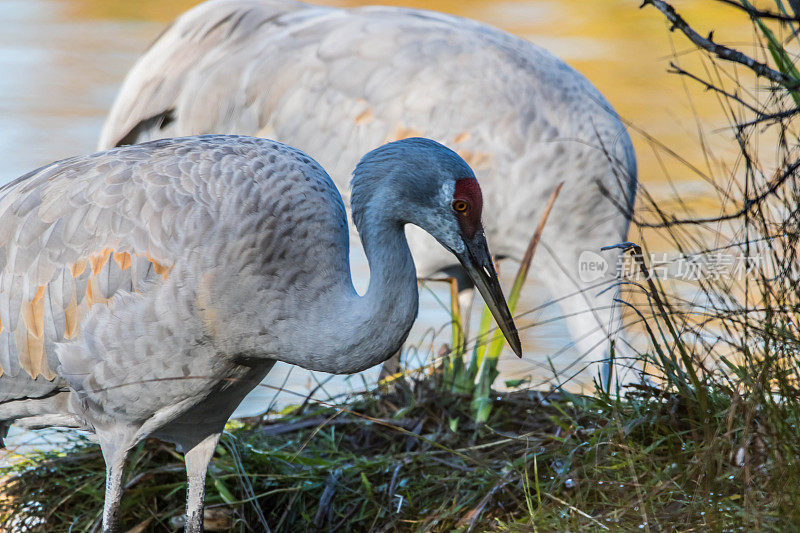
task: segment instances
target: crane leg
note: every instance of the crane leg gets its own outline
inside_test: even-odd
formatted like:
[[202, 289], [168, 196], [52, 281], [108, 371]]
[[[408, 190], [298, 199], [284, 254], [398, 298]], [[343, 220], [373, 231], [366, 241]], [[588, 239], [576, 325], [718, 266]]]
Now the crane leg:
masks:
[[130, 448], [127, 442], [122, 444], [113, 440], [107, 441], [101, 437], [101, 447], [106, 465], [106, 482], [102, 526], [103, 533], [116, 533], [120, 531], [119, 514], [122, 492], [122, 479], [124, 471], [124, 467]]
[[185, 459], [188, 481], [185, 533], [199, 533], [203, 531], [203, 520], [205, 485], [205, 481], [208, 467], [220, 437], [220, 433], [215, 433], [208, 436], [185, 453]]

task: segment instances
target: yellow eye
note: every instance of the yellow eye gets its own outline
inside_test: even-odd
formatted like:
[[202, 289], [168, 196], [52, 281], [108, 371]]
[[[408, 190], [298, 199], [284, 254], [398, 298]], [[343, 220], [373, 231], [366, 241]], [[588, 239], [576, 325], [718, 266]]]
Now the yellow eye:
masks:
[[465, 213], [469, 208], [469, 204], [465, 201], [461, 200], [457, 200], [453, 202], [452, 206], [455, 211], [459, 213]]

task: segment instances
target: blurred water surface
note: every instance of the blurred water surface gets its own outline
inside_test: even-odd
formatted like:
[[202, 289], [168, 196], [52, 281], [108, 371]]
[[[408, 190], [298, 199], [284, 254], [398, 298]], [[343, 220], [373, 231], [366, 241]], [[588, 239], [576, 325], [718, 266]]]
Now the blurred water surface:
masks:
[[[103, 119], [128, 68], [172, 19], [197, 1], [61, 0], [0, 0], [0, 184], [37, 167], [63, 157], [94, 151]], [[638, 10], [639, 0], [547, 0], [531, 1], [450, 0], [390, 2], [381, 3], [437, 10], [481, 20], [511, 32], [547, 48], [587, 76], [635, 130], [643, 130], [704, 170], [718, 163], [706, 160], [698, 144], [699, 132], [711, 133], [705, 139], [723, 160], [726, 153], [714, 132], [728, 124], [713, 96], [664, 71], [676, 50], [683, 67], [699, 67], [698, 59], [684, 39], [668, 32], [661, 16], [653, 8]], [[654, 149], [644, 136], [631, 131], [638, 154], [640, 179], [656, 194], [669, 192], [664, 177], [671, 174], [682, 194], [703, 201], [707, 194], [706, 186], [677, 161]], [[547, 378], [547, 357], [569, 342], [559, 325], [525, 330], [526, 360], [506, 359], [501, 365], [504, 377], [518, 377], [533, 373], [539, 379]], [[279, 403], [296, 403], [323, 378], [298, 370], [276, 367], [265, 383], [248, 398], [239, 414], [252, 414], [270, 405], [281, 385], [291, 392], [278, 399]], [[718, 41], [750, 36], [748, 21], [733, 10], [721, 8], [716, 2], [685, 0], [674, 2], [689, 21], [697, 21], [702, 34], [713, 27]], [[409, 342], [420, 345], [422, 355], [437, 347], [426, 332], [448, 321], [437, 298], [446, 301], [447, 290], [443, 286], [433, 294], [423, 290], [420, 317]], [[360, 375], [326, 382], [315, 394], [322, 399], [374, 382], [376, 370]], [[530, 309], [542, 303], [547, 294], [530, 286], [518, 309]], [[354, 274], [361, 289], [366, 285], [366, 266], [362, 257], [354, 257]], [[555, 310], [532, 314], [521, 321], [521, 326], [557, 315]], [[557, 367], [569, 366], [576, 354], [565, 353], [555, 362]], [[349, 6], [369, 3], [325, 0], [323, 4]], [[447, 335], [439, 335], [437, 343], [445, 342]]]

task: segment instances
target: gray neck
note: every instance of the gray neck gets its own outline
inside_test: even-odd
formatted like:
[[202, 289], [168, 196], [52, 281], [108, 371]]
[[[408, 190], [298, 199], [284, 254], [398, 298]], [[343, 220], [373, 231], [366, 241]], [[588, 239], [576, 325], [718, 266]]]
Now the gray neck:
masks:
[[339, 318], [348, 324], [340, 330], [348, 336], [341, 339], [340, 350], [335, 357], [335, 369], [326, 371], [337, 373], [349, 373], [361, 371], [383, 362], [400, 349], [410, 330], [418, 312], [418, 292], [415, 267], [407, 242], [402, 223], [381, 213], [379, 209], [368, 209], [364, 218], [365, 223], [359, 225], [359, 234], [370, 266], [370, 280], [367, 292], [363, 297], [355, 296], [351, 303], [349, 316]]
[[[261, 325], [268, 337], [256, 341], [256, 346], [269, 349], [262, 355], [312, 370], [337, 374], [356, 373], [372, 367], [388, 359], [402, 346], [416, 317], [418, 308], [418, 294], [415, 269], [402, 224], [386, 210], [368, 207], [355, 217], [370, 269], [370, 281], [366, 295], [360, 296], [356, 293], [349, 274], [340, 278], [326, 295], [312, 302], [298, 317], [299, 321], [289, 320]], [[348, 264], [342, 266], [349, 273]]]

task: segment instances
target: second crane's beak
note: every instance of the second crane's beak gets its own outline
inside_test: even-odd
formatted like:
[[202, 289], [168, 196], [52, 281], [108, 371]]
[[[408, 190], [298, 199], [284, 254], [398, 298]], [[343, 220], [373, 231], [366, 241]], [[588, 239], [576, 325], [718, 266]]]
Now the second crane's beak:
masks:
[[465, 248], [464, 252], [455, 254], [480, 292], [487, 306], [512, 349], [518, 357], [522, 357], [522, 351], [519, 336], [506, 302], [489, 252], [484, 232], [481, 230], [476, 232], [471, 239], [463, 237]]

